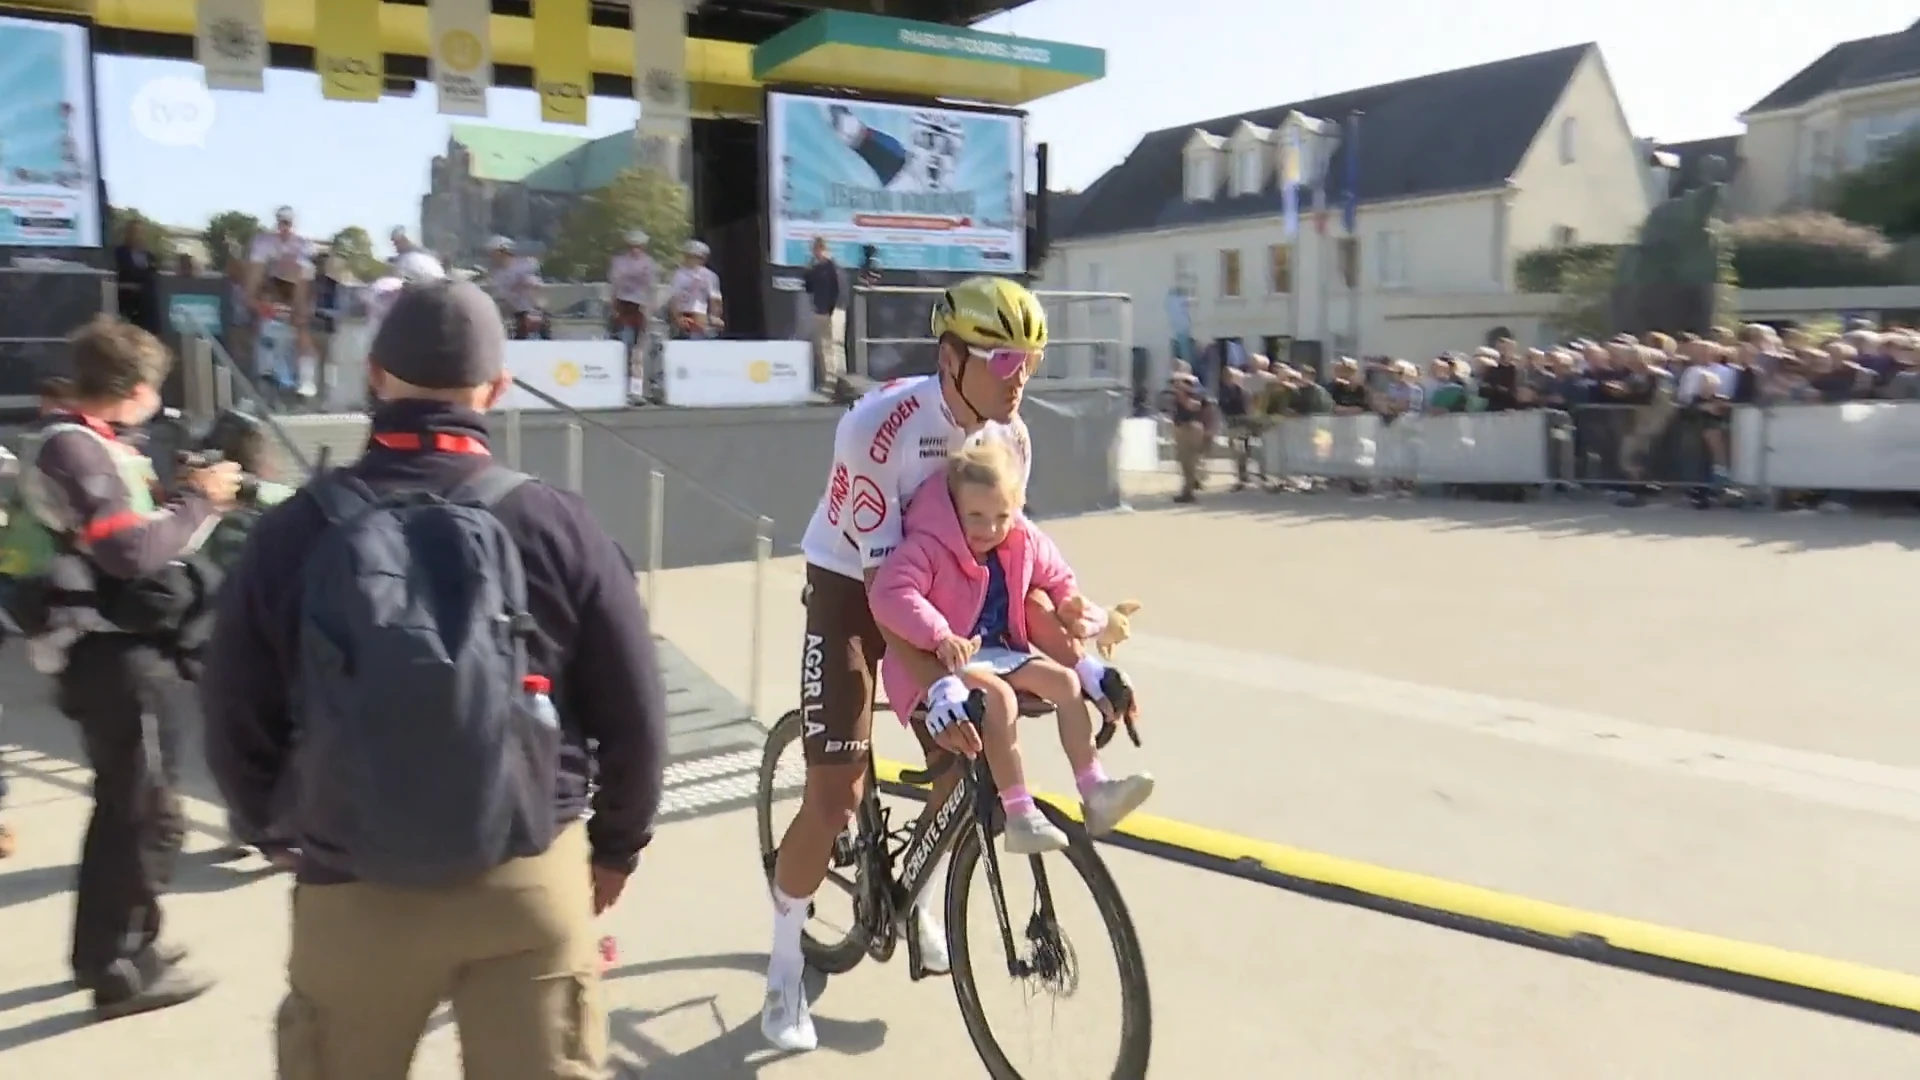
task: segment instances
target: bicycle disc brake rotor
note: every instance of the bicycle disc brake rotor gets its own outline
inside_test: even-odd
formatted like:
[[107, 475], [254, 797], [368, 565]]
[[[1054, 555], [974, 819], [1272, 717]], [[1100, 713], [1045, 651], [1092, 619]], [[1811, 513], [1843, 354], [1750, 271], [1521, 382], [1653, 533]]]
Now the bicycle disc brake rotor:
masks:
[[1074, 949], [1056, 920], [1048, 918], [1036, 911], [1030, 918], [1025, 935], [1031, 950], [1025, 965], [1029, 978], [1041, 988], [1057, 997], [1072, 997], [1079, 988], [1080, 974]]

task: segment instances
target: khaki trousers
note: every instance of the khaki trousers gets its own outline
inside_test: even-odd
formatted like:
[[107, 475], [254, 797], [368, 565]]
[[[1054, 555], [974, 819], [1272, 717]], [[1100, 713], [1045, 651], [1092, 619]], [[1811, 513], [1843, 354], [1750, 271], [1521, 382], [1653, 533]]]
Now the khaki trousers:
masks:
[[294, 888], [289, 993], [277, 1017], [278, 1076], [283, 1080], [405, 1080], [429, 1019], [441, 1003], [450, 1001], [459, 1031], [466, 1080], [604, 1080], [608, 1031], [602, 1002], [585, 824], [576, 821], [543, 855], [509, 862], [469, 884], [433, 891], [400, 890], [360, 883]]

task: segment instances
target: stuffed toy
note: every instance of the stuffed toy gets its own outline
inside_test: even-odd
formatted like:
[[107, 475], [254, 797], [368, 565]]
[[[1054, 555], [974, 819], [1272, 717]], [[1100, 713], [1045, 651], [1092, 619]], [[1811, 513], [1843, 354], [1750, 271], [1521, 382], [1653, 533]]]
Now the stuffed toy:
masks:
[[1130, 617], [1141, 609], [1141, 604], [1134, 600], [1126, 600], [1115, 605], [1108, 613], [1108, 621], [1096, 637], [1094, 641], [1103, 660], [1111, 661], [1116, 647], [1130, 638]]

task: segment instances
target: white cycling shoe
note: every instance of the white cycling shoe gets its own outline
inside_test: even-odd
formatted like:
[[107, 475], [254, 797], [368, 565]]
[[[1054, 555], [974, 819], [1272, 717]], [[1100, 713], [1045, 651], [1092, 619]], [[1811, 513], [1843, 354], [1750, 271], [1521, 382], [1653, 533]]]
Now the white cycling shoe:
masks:
[[818, 1038], [807, 1001], [803, 978], [805, 969], [803, 965], [792, 978], [777, 978], [770, 972], [763, 1007], [761, 1026], [763, 1036], [773, 1048], [786, 1052], [802, 1052], [815, 1050], [818, 1045]]
[[1109, 833], [1125, 818], [1141, 806], [1154, 793], [1155, 781], [1150, 774], [1143, 773], [1132, 776], [1102, 781], [1087, 792], [1083, 799], [1082, 809], [1087, 829], [1092, 835], [1099, 836]]
[[1063, 850], [1069, 846], [1069, 837], [1049, 820], [1035, 806], [1022, 813], [1008, 813], [1005, 819], [1003, 846], [1006, 853], [1012, 856], [1030, 856]]
[[951, 973], [951, 964], [945, 928], [933, 911], [916, 905], [915, 909], [910, 918], [923, 971], [928, 974], [941, 975]]

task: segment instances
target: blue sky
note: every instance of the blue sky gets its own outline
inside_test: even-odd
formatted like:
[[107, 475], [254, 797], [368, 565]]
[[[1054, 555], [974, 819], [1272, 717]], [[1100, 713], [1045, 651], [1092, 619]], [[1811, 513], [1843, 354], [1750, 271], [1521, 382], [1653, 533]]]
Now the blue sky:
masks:
[[[1108, 53], [1107, 79], [1032, 104], [1031, 138], [1051, 143], [1055, 186], [1083, 186], [1124, 156], [1146, 130], [1591, 40], [1599, 41], [1635, 132], [1673, 141], [1735, 132], [1737, 114], [1837, 41], [1902, 29], [1917, 14], [1906, 0], [1616, 0], [1594, 4], [1516, 0], [1458, 0], [1444, 5], [1400, 0], [1349, 0], [1309, 8], [1263, 0], [1037, 0], [981, 27], [992, 31], [1103, 47]], [[319, 236], [356, 223], [380, 236], [395, 223], [415, 227], [432, 157], [445, 149], [449, 123], [435, 112], [433, 89], [371, 105], [324, 101], [308, 72], [269, 72], [265, 95], [219, 92], [204, 148], [161, 144], [135, 130], [134, 109], [142, 88], [169, 77], [198, 78], [192, 63], [102, 57], [97, 65], [103, 165], [111, 199], [171, 224], [198, 225], [213, 213], [236, 208], [264, 218], [281, 202], [298, 208], [303, 231]], [[528, 90], [491, 90], [487, 124], [578, 134], [582, 129], [539, 124], [537, 100]], [[586, 135], [606, 134], [632, 125], [638, 108], [630, 101], [595, 98]]]

